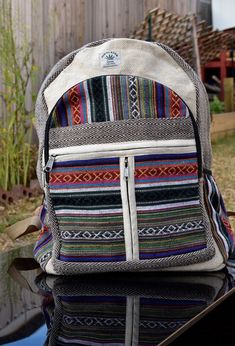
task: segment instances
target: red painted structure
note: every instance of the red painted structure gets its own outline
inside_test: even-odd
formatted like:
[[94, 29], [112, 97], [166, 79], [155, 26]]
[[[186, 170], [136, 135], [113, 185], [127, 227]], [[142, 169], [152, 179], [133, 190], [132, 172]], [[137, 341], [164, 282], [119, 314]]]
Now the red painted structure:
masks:
[[211, 61], [207, 63], [203, 66], [201, 68], [201, 77], [203, 81], [203, 82], [207, 82], [207, 75], [208, 69], [218, 69], [219, 74], [218, 78], [219, 78], [221, 82], [221, 86], [220, 99], [224, 101], [224, 78], [229, 77], [231, 77], [231, 74], [229, 73], [229, 69], [234, 69], [235, 71], [235, 51], [234, 53], [234, 57], [232, 60], [230, 56], [230, 51], [221, 51], [219, 59]]

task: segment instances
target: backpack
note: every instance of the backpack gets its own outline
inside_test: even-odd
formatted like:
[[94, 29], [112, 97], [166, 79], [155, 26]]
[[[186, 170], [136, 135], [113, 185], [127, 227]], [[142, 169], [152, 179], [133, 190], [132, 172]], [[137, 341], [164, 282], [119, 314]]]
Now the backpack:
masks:
[[99, 41], [89, 44], [71, 53], [58, 62], [43, 82], [37, 98], [36, 107], [37, 130], [39, 141], [39, 154], [37, 168], [37, 175], [45, 196], [40, 215], [42, 228], [34, 250], [34, 256], [44, 271], [51, 274], [70, 274], [116, 271], [154, 271], [158, 270], [183, 271], [213, 271], [223, 269], [234, 246], [232, 231], [222, 198], [211, 172], [210, 116], [208, 98], [202, 83], [194, 72], [178, 54], [163, 44], [122, 38]]

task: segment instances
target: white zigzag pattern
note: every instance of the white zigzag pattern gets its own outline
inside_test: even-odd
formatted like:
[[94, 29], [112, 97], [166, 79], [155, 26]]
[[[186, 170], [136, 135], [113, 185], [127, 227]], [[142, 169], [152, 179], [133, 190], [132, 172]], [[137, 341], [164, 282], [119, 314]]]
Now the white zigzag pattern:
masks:
[[124, 237], [124, 232], [123, 230], [113, 231], [97, 231], [99, 232], [91, 231], [71, 231], [65, 230], [67, 231], [61, 231], [61, 238], [66, 240], [73, 239], [123, 239]]
[[145, 227], [143, 228], [138, 230], [138, 234], [141, 236], [152, 236], [165, 235], [174, 233], [185, 232], [193, 230], [199, 230], [204, 229], [204, 225], [202, 220], [198, 220], [200, 221], [192, 221], [184, 223], [178, 224], [170, 225], [159, 227], [152, 228], [154, 227], [147, 228]]
[[111, 318], [106, 318], [86, 317], [80, 317], [64, 315], [63, 318], [63, 320], [66, 324], [71, 325], [90, 326], [104, 326], [104, 325], [109, 327], [118, 326], [125, 326], [125, 319]]
[[133, 119], [138, 119], [140, 118], [140, 114], [138, 109], [138, 105], [137, 101], [138, 101], [136, 85], [136, 78], [131, 76], [131, 77], [128, 78], [129, 84], [129, 93], [131, 104], [131, 114]]

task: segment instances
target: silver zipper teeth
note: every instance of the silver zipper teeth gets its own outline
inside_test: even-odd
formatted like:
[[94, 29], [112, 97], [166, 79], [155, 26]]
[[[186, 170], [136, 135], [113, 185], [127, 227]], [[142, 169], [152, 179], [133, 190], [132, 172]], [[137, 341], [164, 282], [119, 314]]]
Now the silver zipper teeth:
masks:
[[131, 246], [132, 260], [133, 258], [133, 241], [132, 230], [131, 213], [130, 207], [129, 192], [129, 181], [128, 183], [129, 177], [129, 164], [128, 157], [125, 157], [124, 160], [124, 176], [126, 183], [126, 188], [128, 208], [129, 217], [130, 223], [130, 232], [131, 242]]
[[128, 162], [128, 158], [126, 156], [124, 162], [125, 163], [124, 172], [124, 176], [126, 180], [128, 180], [129, 174]]

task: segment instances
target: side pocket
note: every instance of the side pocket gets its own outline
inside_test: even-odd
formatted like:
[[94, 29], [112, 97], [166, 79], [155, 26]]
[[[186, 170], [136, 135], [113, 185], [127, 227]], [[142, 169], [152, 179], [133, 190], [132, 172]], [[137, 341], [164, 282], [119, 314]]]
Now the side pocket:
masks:
[[222, 196], [212, 175], [211, 171], [206, 170], [204, 174], [205, 194], [205, 198], [208, 206], [209, 216], [214, 229], [222, 241], [224, 245], [227, 255], [228, 256], [234, 251], [235, 241], [230, 222], [227, 214]]
[[34, 256], [38, 263], [39, 263], [43, 270], [45, 270], [45, 267], [49, 259], [51, 258], [52, 254], [52, 234], [46, 224], [47, 222], [47, 210], [45, 205], [43, 205], [41, 210], [40, 213], [40, 218], [42, 226], [41, 230], [33, 250]]

